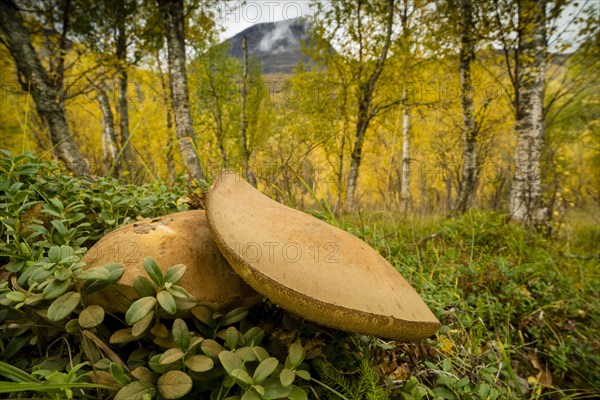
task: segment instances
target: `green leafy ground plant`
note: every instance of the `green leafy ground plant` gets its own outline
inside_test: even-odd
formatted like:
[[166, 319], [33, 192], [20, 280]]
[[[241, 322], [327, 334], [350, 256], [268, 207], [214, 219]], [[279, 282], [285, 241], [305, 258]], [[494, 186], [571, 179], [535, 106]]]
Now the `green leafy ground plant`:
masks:
[[322, 328], [287, 313], [265, 300], [250, 309], [241, 308], [220, 312], [198, 304], [178, 284], [187, 269], [183, 264], [171, 266], [164, 274], [152, 258], [142, 260], [146, 276], [137, 277], [133, 285], [139, 296], [125, 314], [111, 314], [95, 304], [86, 304], [86, 296], [113, 284], [123, 274], [123, 266], [114, 263], [85, 271], [81, 259], [87, 249], [108, 232], [139, 217], [153, 217], [187, 209], [190, 203], [185, 185], [146, 184], [134, 185], [111, 178], [73, 178], [54, 163], [41, 161], [30, 153], [17, 156], [0, 150], [0, 392], [8, 398], [189, 399], [400, 399], [404, 400], [591, 399], [599, 395], [600, 272], [597, 223], [577, 214], [556, 227], [551, 238], [522, 230], [501, 214], [475, 211], [456, 218], [409, 217], [383, 212], [336, 217], [320, 202], [321, 217], [358, 236], [377, 248], [419, 292], [443, 324], [437, 335], [419, 343], [396, 343]]

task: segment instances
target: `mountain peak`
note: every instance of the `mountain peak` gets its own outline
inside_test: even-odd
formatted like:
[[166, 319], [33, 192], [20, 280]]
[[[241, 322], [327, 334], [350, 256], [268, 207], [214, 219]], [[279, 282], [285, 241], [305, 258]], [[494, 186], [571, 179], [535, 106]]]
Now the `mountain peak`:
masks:
[[242, 37], [246, 35], [249, 55], [253, 55], [256, 60], [260, 62], [264, 73], [278, 73], [291, 74], [300, 60], [308, 64], [309, 58], [302, 51], [302, 47], [308, 43], [309, 38], [310, 24], [305, 18], [297, 18], [288, 20], [256, 24], [228, 39], [230, 45], [229, 54], [241, 60], [243, 56], [242, 47]]

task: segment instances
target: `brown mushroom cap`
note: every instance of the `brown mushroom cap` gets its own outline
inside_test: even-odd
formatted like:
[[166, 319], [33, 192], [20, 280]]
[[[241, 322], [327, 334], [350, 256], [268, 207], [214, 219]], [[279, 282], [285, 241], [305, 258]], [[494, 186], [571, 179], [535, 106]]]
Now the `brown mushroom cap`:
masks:
[[177, 284], [181, 286], [200, 303], [217, 309], [238, 306], [250, 306], [260, 297], [235, 273], [219, 251], [211, 237], [204, 210], [191, 210], [140, 221], [121, 227], [103, 237], [86, 253], [82, 260], [86, 263], [85, 269], [99, 267], [109, 263], [122, 263], [125, 271], [122, 277], [113, 285], [86, 297], [86, 303], [101, 305], [109, 312], [125, 312], [139, 296], [133, 287], [134, 279], [139, 275], [147, 276], [142, 263], [146, 256], [154, 257], [164, 274], [172, 265], [183, 264], [187, 267], [185, 274]]
[[215, 180], [208, 193], [206, 206], [209, 227], [220, 250], [236, 272], [257, 291], [285, 309], [323, 325], [343, 330], [399, 340], [419, 340], [432, 335], [441, 325], [416, 292], [394, 267], [366, 243], [346, 232], [309, 215], [276, 202], [261, 193], [233, 172], [223, 171]]

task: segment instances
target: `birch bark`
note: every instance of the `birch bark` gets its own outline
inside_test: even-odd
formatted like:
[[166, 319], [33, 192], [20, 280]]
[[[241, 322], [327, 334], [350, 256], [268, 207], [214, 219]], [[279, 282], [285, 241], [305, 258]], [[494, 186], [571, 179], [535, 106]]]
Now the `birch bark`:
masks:
[[547, 218], [542, 202], [542, 191], [540, 171], [540, 163], [544, 134], [544, 105], [546, 54], [547, 50], [545, 24], [546, 0], [534, 1], [526, 0], [519, 3], [518, 71], [517, 79], [516, 116], [515, 128], [517, 137], [515, 153], [515, 171], [511, 190], [510, 203], [510, 210], [512, 218], [520, 222], [525, 226], [537, 226], [543, 224]]
[[172, 104], [179, 149], [188, 177], [197, 182], [204, 181], [205, 177], [197, 151], [190, 110], [186, 66], [183, 0], [157, 0], [163, 20], [167, 38], [168, 58]]

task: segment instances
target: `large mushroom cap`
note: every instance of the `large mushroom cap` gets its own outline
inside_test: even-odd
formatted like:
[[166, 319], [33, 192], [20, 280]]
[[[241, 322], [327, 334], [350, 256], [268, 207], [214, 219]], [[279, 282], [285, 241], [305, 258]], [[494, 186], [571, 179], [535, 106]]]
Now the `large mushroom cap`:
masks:
[[380, 254], [358, 238], [311, 216], [278, 203], [265, 196], [233, 172], [223, 171], [215, 180], [207, 195], [207, 216], [210, 229], [219, 248], [237, 273], [256, 290], [280, 306], [307, 319], [330, 327], [397, 340], [418, 340], [432, 335], [441, 325], [409, 283]]
[[87, 264], [85, 268], [92, 268], [115, 262], [122, 263], [125, 270], [123, 275], [115, 284], [85, 298], [87, 303], [100, 305], [110, 312], [126, 312], [129, 307], [139, 296], [133, 287], [134, 279], [139, 275], [147, 276], [142, 263], [146, 255], [154, 258], [164, 273], [173, 265], [184, 264], [187, 268], [185, 274], [177, 284], [183, 287], [192, 296], [201, 303], [215, 308], [252, 305], [258, 299], [258, 295], [234, 272], [219, 251], [212, 239], [207, 225], [205, 212], [200, 210], [191, 210], [137, 222], [119, 228], [105, 236], [89, 249], [82, 260]]

